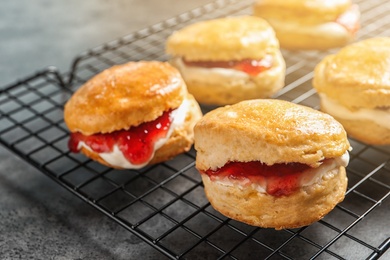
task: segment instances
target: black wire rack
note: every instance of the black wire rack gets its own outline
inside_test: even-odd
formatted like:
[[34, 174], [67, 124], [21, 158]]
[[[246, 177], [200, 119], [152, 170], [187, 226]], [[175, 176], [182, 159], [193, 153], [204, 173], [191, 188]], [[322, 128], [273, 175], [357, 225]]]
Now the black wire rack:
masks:
[[[82, 155], [69, 152], [67, 145], [69, 133], [63, 121], [63, 105], [77, 88], [95, 74], [113, 65], [133, 60], [166, 60], [164, 49], [165, 39], [174, 31], [196, 21], [233, 15], [250, 14], [252, 1], [244, 0], [219, 0], [85, 52], [75, 58], [69, 73], [61, 74], [54, 68], [49, 68], [19, 82], [0, 90], [0, 142], [5, 146], [62, 186], [168, 257], [174, 259], [224, 259], [378, 259], [390, 246], [390, 153], [390, 146], [372, 146], [350, 139], [353, 149], [347, 172], [349, 182], [345, 200], [320, 221], [309, 226], [297, 229], [287, 229], [279, 231], [254, 227], [226, 218], [214, 210], [205, 197], [200, 176], [194, 167], [195, 153], [194, 149], [167, 162], [137, 170], [117, 170], [108, 168], [88, 159]], [[320, 100], [311, 84], [314, 66], [329, 52], [283, 52], [287, 65], [286, 86], [274, 97], [317, 108]], [[357, 1], [362, 12], [362, 27], [358, 35], [359, 39], [377, 36], [388, 36], [390, 31], [390, 6], [385, 0]], [[202, 108], [206, 111], [211, 108]]]

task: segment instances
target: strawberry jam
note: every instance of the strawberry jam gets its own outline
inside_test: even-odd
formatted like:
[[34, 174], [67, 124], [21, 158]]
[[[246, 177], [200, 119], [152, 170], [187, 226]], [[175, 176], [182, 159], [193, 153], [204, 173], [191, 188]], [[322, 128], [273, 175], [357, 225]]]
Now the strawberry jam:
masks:
[[276, 164], [269, 166], [258, 161], [253, 161], [251, 162], [229, 162], [222, 167], [214, 171], [209, 169], [203, 173], [208, 175], [212, 181], [219, 179], [227, 178], [233, 181], [240, 181], [240, 183], [253, 183], [261, 185], [266, 183], [266, 192], [270, 195], [277, 197], [290, 194], [300, 187], [300, 177], [302, 172], [311, 168], [309, 165], [298, 163]]
[[183, 60], [187, 66], [193, 66], [207, 68], [220, 68], [233, 69], [241, 71], [253, 76], [255, 76], [260, 73], [268, 69], [273, 65], [270, 59], [256, 60], [249, 59], [245, 59], [240, 61], [189, 61]]
[[115, 144], [116, 144], [127, 160], [134, 165], [141, 164], [148, 162], [153, 155], [155, 142], [162, 138], [166, 137], [172, 121], [171, 111], [167, 111], [161, 116], [154, 121], [142, 123], [140, 126], [133, 127], [128, 130], [121, 130], [106, 134], [96, 134], [88, 136], [83, 135], [77, 132], [71, 134], [68, 144], [70, 151], [77, 153], [79, 150], [79, 142], [83, 142], [91, 148], [94, 152], [101, 153], [108, 153], [112, 152]]

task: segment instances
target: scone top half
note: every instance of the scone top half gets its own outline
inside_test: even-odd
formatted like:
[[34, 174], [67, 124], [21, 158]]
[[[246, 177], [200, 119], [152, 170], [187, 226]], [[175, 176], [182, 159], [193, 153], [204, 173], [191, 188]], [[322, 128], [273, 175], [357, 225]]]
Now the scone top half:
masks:
[[197, 151], [196, 166], [200, 171], [215, 170], [222, 167], [229, 162], [244, 162], [259, 161], [267, 165], [295, 163], [307, 164], [312, 167], [318, 167], [324, 159], [342, 157], [350, 147], [346, 133], [341, 125], [329, 115], [304, 106], [298, 105], [286, 101], [265, 99], [244, 101], [231, 106], [222, 107], [206, 114], [203, 118], [195, 127], [195, 147]]
[[279, 44], [272, 28], [266, 21], [260, 18], [251, 16], [240, 16], [238, 17], [229, 17], [199, 22], [188, 26], [174, 33], [168, 38], [166, 48], [167, 53], [173, 56], [181, 57], [188, 61], [237, 61], [247, 59], [260, 59], [264, 58], [266, 54], [272, 54], [279, 51]]
[[185, 85], [178, 71], [167, 63], [159, 62], [131, 62], [123, 65], [117, 65], [105, 70], [91, 79], [75, 92], [71, 99], [66, 103], [64, 113], [64, 118], [68, 127], [71, 132], [79, 132], [85, 135], [89, 135], [99, 133], [109, 133], [118, 130], [126, 130], [133, 126], [137, 126], [144, 122], [151, 121], [162, 115], [164, 111], [179, 107], [187, 95], [187, 91]]
[[363, 107], [366, 108], [390, 107], [390, 37], [379, 37], [365, 40], [349, 45], [341, 49], [338, 53], [326, 57], [315, 67], [315, 75], [313, 81], [313, 85], [319, 93], [325, 94], [328, 97], [335, 100], [344, 106], [352, 110]]
[[346, 12], [352, 5], [352, 0], [277, 0], [257, 0], [255, 4], [255, 13], [260, 16], [265, 18], [269, 18], [287, 21], [291, 19], [299, 22], [303, 24], [313, 24], [334, 21], [342, 14]]

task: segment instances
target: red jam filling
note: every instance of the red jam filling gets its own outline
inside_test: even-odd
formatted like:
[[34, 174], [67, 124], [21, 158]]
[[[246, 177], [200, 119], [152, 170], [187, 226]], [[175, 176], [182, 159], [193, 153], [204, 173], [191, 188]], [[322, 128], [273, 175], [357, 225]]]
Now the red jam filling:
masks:
[[241, 183], [254, 183], [261, 184], [266, 183], [266, 192], [270, 195], [277, 197], [291, 194], [300, 187], [300, 181], [301, 173], [311, 168], [309, 165], [298, 163], [276, 164], [269, 166], [258, 161], [254, 161], [252, 162], [229, 162], [222, 167], [214, 171], [209, 169], [203, 173], [208, 175], [212, 181], [225, 178], [226, 177], [233, 181], [241, 181]]
[[233, 69], [241, 71], [246, 73], [252, 76], [255, 76], [260, 73], [272, 67], [272, 63], [269, 59], [259, 60], [246, 59], [239, 61], [187, 61], [183, 59], [183, 61], [187, 66], [191, 66], [207, 68], [220, 68]]
[[172, 121], [171, 112], [171, 111], [164, 112], [162, 116], [153, 121], [143, 123], [137, 127], [133, 127], [128, 130], [121, 130], [106, 134], [97, 134], [86, 136], [77, 132], [71, 134], [68, 146], [71, 152], [79, 152], [78, 146], [80, 141], [84, 142], [87, 145], [96, 153], [107, 153], [112, 152], [115, 144], [116, 144], [127, 160], [134, 165], [145, 163], [149, 161], [153, 154], [155, 142], [161, 138], [165, 138], [167, 134]]

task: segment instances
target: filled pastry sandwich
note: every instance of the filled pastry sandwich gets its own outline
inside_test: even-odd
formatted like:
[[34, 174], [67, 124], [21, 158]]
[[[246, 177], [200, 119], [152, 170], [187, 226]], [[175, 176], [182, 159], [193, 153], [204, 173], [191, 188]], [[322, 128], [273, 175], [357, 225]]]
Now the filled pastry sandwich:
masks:
[[342, 125], [329, 115], [307, 107], [280, 100], [260, 99], [240, 102], [230, 106], [220, 107], [206, 114], [195, 126], [196, 167], [200, 172], [204, 185], [206, 195], [213, 207], [218, 211], [228, 217], [255, 226], [279, 229], [305, 226], [319, 220], [332, 210], [344, 198], [347, 186], [346, 167], [349, 161], [349, 153], [350, 145]]
[[285, 72], [285, 63], [280, 51], [278, 42], [270, 25], [263, 19], [252, 16], [237, 16], [197, 22], [173, 33], [167, 40], [166, 51], [171, 57], [170, 63], [179, 69], [188, 87], [189, 92], [193, 94], [197, 101], [204, 104], [225, 105], [248, 99], [270, 97], [284, 86]]
[[198, 103], [187, 91], [185, 83], [177, 70], [166, 62], [150, 61], [139, 61], [114, 66], [96, 75], [77, 90], [66, 104], [64, 110], [64, 120], [71, 133], [69, 143], [69, 147], [72, 152], [81, 152], [87, 156], [105, 165], [115, 168], [137, 169], [152, 164], [168, 160], [181, 153], [189, 150], [193, 143], [193, 126], [202, 116]]

